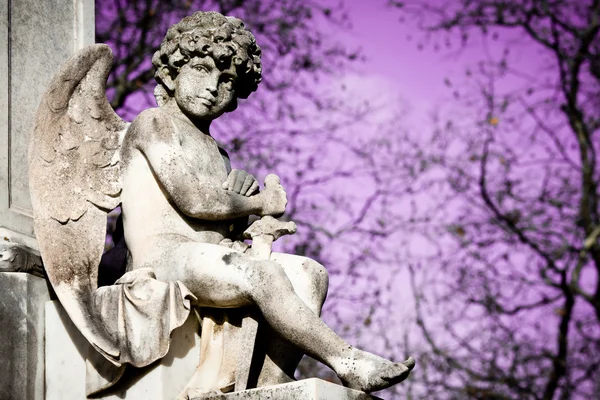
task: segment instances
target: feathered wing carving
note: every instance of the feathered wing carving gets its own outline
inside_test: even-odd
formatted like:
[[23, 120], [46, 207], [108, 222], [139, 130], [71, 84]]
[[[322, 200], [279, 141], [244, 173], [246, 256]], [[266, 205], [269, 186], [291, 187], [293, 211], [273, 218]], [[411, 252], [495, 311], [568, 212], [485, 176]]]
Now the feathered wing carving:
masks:
[[120, 355], [116, 339], [99, 320], [93, 294], [97, 287], [98, 268], [104, 247], [107, 213], [119, 204], [121, 191], [119, 151], [121, 142], [128, 125], [113, 110], [106, 97], [106, 81], [112, 65], [113, 56], [109, 46], [100, 44], [90, 46], [78, 52], [65, 63], [53, 79], [43, 97], [37, 113], [29, 150], [30, 189], [34, 214], [35, 231], [48, 276], [63, 306], [78, 329], [97, 350], [116, 365]]

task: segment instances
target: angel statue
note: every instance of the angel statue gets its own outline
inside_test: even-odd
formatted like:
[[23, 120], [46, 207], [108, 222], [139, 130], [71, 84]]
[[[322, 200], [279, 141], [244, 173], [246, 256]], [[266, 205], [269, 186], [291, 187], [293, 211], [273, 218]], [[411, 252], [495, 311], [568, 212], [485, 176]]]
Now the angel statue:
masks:
[[[255, 387], [290, 381], [302, 354], [307, 354], [333, 369], [345, 386], [365, 392], [381, 390], [405, 380], [414, 366], [412, 357], [398, 364], [349, 345], [319, 318], [329, 282], [324, 267], [311, 259], [293, 255], [257, 251], [258, 239], [268, 242], [294, 230], [290, 225], [281, 232], [269, 224], [285, 212], [286, 193], [275, 175], [268, 176], [261, 191], [255, 177], [242, 170], [231, 169], [228, 155], [210, 135], [210, 123], [224, 113], [236, 110], [238, 98], [246, 99], [261, 82], [261, 52], [252, 33], [246, 30], [241, 20], [214, 12], [197, 12], [171, 26], [152, 60], [155, 67], [157, 108], [145, 109], [130, 125], [117, 116], [107, 101], [105, 89], [113, 54], [107, 45], [97, 44], [85, 48], [68, 60], [54, 77], [39, 106], [29, 150], [30, 183], [36, 235], [49, 280], [71, 320], [110, 368], [95, 368], [102, 379], [86, 389], [89, 396], [117, 382], [126, 364], [143, 367], [165, 356], [169, 348], [171, 332], [184, 323], [192, 310], [253, 308], [275, 336], [268, 344]], [[122, 208], [124, 235], [128, 250], [127, 272], [112, 285], [98, 287], [98, 268], [103, 251], [107, 213], [120, 204]], [[204, 382], [206, 368], [199, 367], [180, 399], [195, 398], [210, 390], [239, 390], [226, 381]], [[253, 229], [257, 238], [250, 248], [238, 240], [238, 227], [252, 215], [263, 217]]]

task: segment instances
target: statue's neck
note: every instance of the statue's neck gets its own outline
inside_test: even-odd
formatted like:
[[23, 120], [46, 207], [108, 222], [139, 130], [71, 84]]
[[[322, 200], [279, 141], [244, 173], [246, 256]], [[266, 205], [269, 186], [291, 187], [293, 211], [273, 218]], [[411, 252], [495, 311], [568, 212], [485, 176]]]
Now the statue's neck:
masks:
[[194, 120], [190, 119], [186, 114], [181, 111], [174, 98], [171, 98], [168, 102], [164, 104], [161, 108], [174, 117], [190, 125], [195, 127], [203, 133], [210, 136], [210, 131], [209, 129], [212, 121]]

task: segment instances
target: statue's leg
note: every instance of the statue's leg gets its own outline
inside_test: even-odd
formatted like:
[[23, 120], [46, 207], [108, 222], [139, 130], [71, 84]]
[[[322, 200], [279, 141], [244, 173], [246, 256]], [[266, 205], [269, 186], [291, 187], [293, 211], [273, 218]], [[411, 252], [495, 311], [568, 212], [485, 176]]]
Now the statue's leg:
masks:
[[154, 263], [157, 279], [169, 281], [181, 280], [197, 297], [199, 306], [228, 308], [246, 306], [254, 304], [258, 306], [269, 325], [283, 337], [309, 355], [325, 364], [334, 370], [346, 386], [369, 392], [386, 388], [406, 378], [415, 361], [410, 359], [404, 363], [394, 363], [369, 353], [353, 348], [327, 326], [296, 294], [292, 284], [281, 266], [273, 261], [256, 260], [221, 246], [190, 242], [177, 245], [173, 250], [165, 249], [163, 256]]
[[[273, 253], [270, 259], [281, 265], [285, 273], [291, 282], [295, 292], [311, 311], [319, 316], [327, 294], [328, 284], [328, 273], [322, 265], [308, 258], [299, 256], [279, 253]], [[258, 337], [259, 345], [264, 346], [266, 354], [257, 382], [257, 387], [267, 386], [292, 381], [294, 377], [294, 373], [303, 355], [300, 349], [284, 339], [267, 324], [262, 324], [259, 328], [259, 333]]]

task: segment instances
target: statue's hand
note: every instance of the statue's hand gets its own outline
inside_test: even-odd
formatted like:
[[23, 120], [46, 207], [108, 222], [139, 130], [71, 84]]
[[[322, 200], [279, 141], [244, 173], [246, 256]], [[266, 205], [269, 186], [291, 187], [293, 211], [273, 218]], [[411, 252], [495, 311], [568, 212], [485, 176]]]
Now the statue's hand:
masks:
[[234, 169], [229, 173], [227, 180], [222, 185], [223, 189], [229, 190], [244, 196], [250, 196], [258, 192], [259, 187], [258, 182], [254, 176], [242, 170]]
[[262, 199], [262, 207], [261, 216], [269, 215], [275, 217], [279, 217], [284, 214], [287, 201], [286, 193], [280, 182], [279, 177], [273, 174], [269, 174], [265, 179], [264, 184], [264, 190], [259, 195]]

